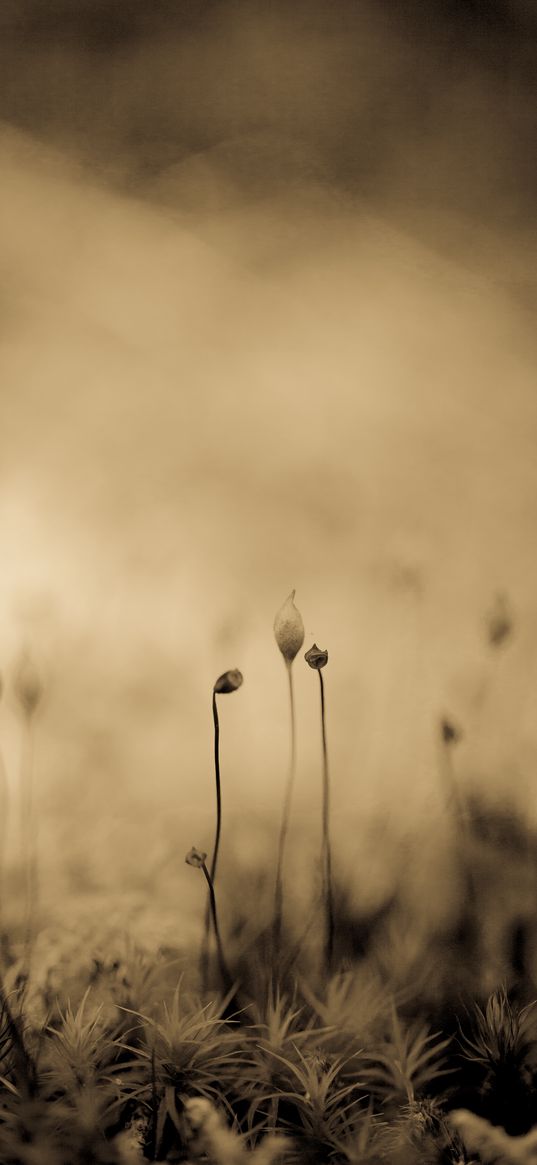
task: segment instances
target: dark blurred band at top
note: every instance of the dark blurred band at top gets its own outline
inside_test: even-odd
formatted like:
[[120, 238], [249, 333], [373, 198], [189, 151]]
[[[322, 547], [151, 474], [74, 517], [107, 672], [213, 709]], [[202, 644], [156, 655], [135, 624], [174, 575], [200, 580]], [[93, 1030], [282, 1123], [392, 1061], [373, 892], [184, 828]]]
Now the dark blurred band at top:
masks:
[[145, 195], [156, 178], [191, 156], [207, 156], [222, 187], [230, 182], [239, 197], [264, 198], [274, 189], [312, 184], [362, 200], [390, 197], [409, 207], [418, 205], [523, 229], [532, 214], [537, 183], [536, 123], [537, 5], [527, 0], [309, 0], [98, 0], [3, 0], [0, 9], [0, 116], [4, 122], [73, 153], [111, 180]]

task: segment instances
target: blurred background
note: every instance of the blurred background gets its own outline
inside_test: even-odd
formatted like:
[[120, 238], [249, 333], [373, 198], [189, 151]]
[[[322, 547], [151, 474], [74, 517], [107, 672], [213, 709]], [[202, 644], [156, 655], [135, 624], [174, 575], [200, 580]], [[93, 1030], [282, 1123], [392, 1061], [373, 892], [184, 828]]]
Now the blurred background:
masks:
[[[536, 10], [529, 0], [238, 2], [231, 0], [2, 0], [1, 35], [0, 600], [0, 741], [6, 769], [8, 861], [16, 865], [24, 726], [11, 681], [26, 652], [45, 685], [34, 725], [33, 773], [42, 898], [51, 913], [104, 894], [124, 920], [152, 894], [175, 928], [178, 910], [198, 912], [203, 889], [182, 858], [193, 843], [209, 850], [214, 829], [211, 693], [216, 676], [233, 666], [245, 674], [240, 692], [220, 699], [224, 796], [223, 868], [251, 871], [273, 858], [288, 756], [287, 677], [271, 631], [275, 612], [294, 587], [310, 643], [329, 649], [326, 682], [336, 864], [358, 898], [375, 900], [402, 876], [401, 839], [406, 877], [445, 876], [441, 841], [445, 812], [439, 724], [447, 716], [462, 733], [454, 754], [458, 780], [500, 802], [508, 796], [536, 816], [537, 566], [537, 397], [535, 385]], [[318, 846], [321, 773], [317, 679], [298, 656], [295, 666], [299, 736], [294, 828], [297, 877]]]

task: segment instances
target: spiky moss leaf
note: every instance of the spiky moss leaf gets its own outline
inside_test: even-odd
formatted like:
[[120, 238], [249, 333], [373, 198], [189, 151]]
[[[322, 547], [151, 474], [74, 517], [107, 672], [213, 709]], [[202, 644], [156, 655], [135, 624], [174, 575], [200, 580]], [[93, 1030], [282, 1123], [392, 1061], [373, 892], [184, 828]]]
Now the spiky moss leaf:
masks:
[[444, 1057], [450, 1044], [450, 1039], [441, 1039], [438, 1034], [431, 1033], [428, 1026], [420, 1021], [402, 1022], [394, 1007], [392, 1015], [391, 1031], [383, 1041], [368, 1051], [367, 1062], [362, 1070], [364, 1081], [373, 1094], [383, 1102], [394, 1104], [410, 1103], [426, 1093], [434, 1081], [452, 1071], [445, 1066]]
[[349, 1084], [343, 1082], [342, 1074], [343, 1060], [336, 1058], [331, 1061], [317, 1052], [303, 1052], [296, 1046], [295, 1051], [296, 1061], [272, 1052], [272, 1056], [283, 1068], [283, 1081], [267, 1099], [277, 1099], [279, 1107], [279, 1119], [282, 1127], [310, 1142], [333, 1148], [339, 1139], [348, 1135], [363, 1110], [364, 1094], [356, 1080]]
[[484, 1009], [475, 1004], [471, 1034], [465, 1034], [461, 1030], [461, 1046], [463, 1056], [468, 1060], [478, 1063], [487, 1068], [494, 1068], [501, 1064], [510, 1063], [521, 1066], [530, 1060], [535, 1061], [537, 1057], [537, 1024], [536, 1003], [533, 1002], [523, 1008], [511, 1002], [504, 986], [489, 996]]
[[293, 1066], [299, 1064], [301, 1052], [314, 1054], [319, 1047], [321, 1032], [314, 1015], [284, 993], [277, 991], [275, 996], [268, 992], [263, 1008], [254, 1003], [249, 1010], [252, 1021], [249, 1054], [246, 1070], [240, 1082], [240, 1093], [248, 1102], [247, 1127], [251, 1130], [255, 1125], [275, 1129], [278, 1123], [280, 1104], [279, 1095], [288, 1090]]
[[385, 1121], [372, 1111], [370, 1104], [353, 1123], [346, 1137], [334, 1141], [335, 1159], [346, 1165], [378, 1165], [387, 1160], [387, 1149], [392, 1147], [386, 1139], [389, 1128]]
[[[510, 1135], [525, 1134], [537, 1121], [537, 1017], [535, 1003], [522, 1007], [510, 1000], [504, 988], [500, 988], [490, 996], [484, 1008], [476, 1005], [470, 1018], [470, 1032], [460, 1032], [460, 1044], [465, 1081], [475, 1097], [476, 1106], [481, 1115], [503, 1125]], [[464, 1092], [461, 1097], [462, 1104], [469, 1103]]]
[[176, 986], [179, 966], [182, 960], [178, 957], [166, 959], [158, 952], [149, 951], [139, 945], [127, 936], [117, 944], [112, 957], [101, 955], [95, 973], [106, 983], [112, 999], [118, 1008], [152, 1014], [167, 993], [171, 997]]
[[393, 996], [380, 981], [377, 975], [369, 967], [362, 967], [351, 971], [336, 973], [327, 980], [322, 993], [316, 994], [306, 981], [301, 981], [301, 991], [322, 1030], [318, 1034], [319, 1043], [328, 1051], [344, 1057], [359, 1053], [366, 1044], [370, 1044], [381, 1036], [390, 1017], [394, 1004]]
[[116, 1030], [110, 1027], [105, 1019], [101, 1005], [93, 1006], [90, 1002], [90, 989], [88, 989], [76, 1010], [68, 1003], [64, 1012], [60, 1012], [60, 1020], [45, 1029], [46, 1038], [42, 1043], [40, 1055], [40, 1082], [44, 1095], [54, 1097], [58, 1095], [69, 1098], [75, 1103], [79, 1103], [81, 1092], [86, 1097], [94, 1095], [99, 1089], [100, 1105], [103, 1115], [108, 1105], [118, 1100], [118, 1089], [114, 1085], [111, 1074], [120, 1057], [121, 1051], [116, 1038]]
[[177, 986], [170, 1004], [164, 1002], [156, 1018], [138, 1014], [134, 1017], [141, 1025], [142, 1038], [135, 1044], [121, 1042], [122, 1048], [133, 1057], [121, 1065], [121, 1074], [132, 1074], [138, 1097], [149, 1105], [155, 1093], [160, 1097], [169, 1086], [182, 1098], [195, 1095], [219, 1102], [230, 1108], [237, 1081], [248, 1061], [249, 1038], [244, 1029], [223, 1019], [222, 1013], [226, 1005], [225, 1000], [202, 1004], [200, 1000], [183, 990], [181, 981]]

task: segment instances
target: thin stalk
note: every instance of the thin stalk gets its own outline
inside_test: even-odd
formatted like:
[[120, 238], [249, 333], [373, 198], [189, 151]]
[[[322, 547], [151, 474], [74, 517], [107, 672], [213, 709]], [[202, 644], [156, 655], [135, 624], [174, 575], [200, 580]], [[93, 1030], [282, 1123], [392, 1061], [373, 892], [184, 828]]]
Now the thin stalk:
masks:
[[220, 841], [222, 816], [221, 781], [220, 772], [219, 743], [220, 734], [219, 721], [216, 697], [216, 694], [213, 690], [212, 707], [214, 727], [214, 757], [216, 792], [216, 828], [214, 845], [210, 868], [210, 874], [213, 884], [215, 880]]
[[280, 980], [283, 985], [288, 975], [296, 962], [304, 944], [314, 925], [318, 916], [318, 910], [322, 909], [324, 901], [322, 891], [316, 896], [308, 918], [299, 936], [295, 941], [293, 946], [287, 955], [285, 961], [282, 960], [281, 965]]
[[442, 724], [442, 740], [440, 748], [440, 770], [446, 796], [446, 803], [452, 814], [452, 823], [454, 827], [454, 855], [459, 867], [462, 886], [462, 894], [466, 907], [475, 912], [477, 903], [476, 885], [471, 860], [468, 853], [468, 845], [470, 834], [470, 823], [467, 803], [458, 782], [453, 759], [453, 748], [458, 738], [449, 734], [449, 725]]
[[327, 973], [331, 971], [333, 956], [335, 927], [334, 916], [332, 874], [332, 863], [330, 837], [330, 790], [326, 726], [325, 694], [322, 670], [318, 670], [320, 685], [323, 772], [322, 825], [322, 867], [323, 895], [325, 907], [325, 941], [324, 954], [325, 968]]
[[223, 949], [217, 915], [216, 900], [213, 881], [205, 861], [200, 864], [207, 882], [209, 894], [209, 905], [216, 942], [219, 967], [221, 977], [226, 993], [230, 992], [233, 988], [233, 981], [227, 965]]
[[[216, 794], [216, 826], [214, 843], [210, 866], [210, 877], [213, 884], [215, 880], [220, 844], [222, 817], [222, 805], [219, 746], [220, 732], [216, 693], [213, 691], [212, 700], [212, 709], [214, 728], [214, 759]], [[207, 990], [209, 947], [209, 936], [211, 909], [210, 894], [207, 900], [204, 921], [204, 930], [200, 966], [203, 990]]]
[[29, 964], [37, 905], [37, 866], [33, 779], [34, 771], [34, 736], [32, 716], [27, 714], [24, 718], [24, 724], [21, 749], [20, 779], [21, 799], [20, 809], [21, 813], [21, 854], [24, 876], [24, 929], [25, 961]]
[[296, 725], [294, 691], [292, 668], [292, 662], [286, 660], [289, 688], [290, 730], [290, 753], [288, 774], [279, 835], [277, 864], [275, 886], [273, 932], [273, 957], [274, 967], [278, 966], [280, 954], [282, 925], [283, 919], [283, 870], [286, 842], [289, 829], [292, 798], [294, 788], [296, 768]]
[[4, 884], [6, 865], [6, 858], [8, 827], [10, 802], [6, 768], [2, 751], [0, 749], [0, 925], [3, 918], [4, 896]]
[[440, 770], [448, 807], [452, 808], [454, 820], [457, 830], [468, 831], [468, 812], [466, 804], [458, 783], [453, 762], [453, 744], [443, 741], [441, 745], [440, 756]]
[[151, 1159], [156, 1161], [158, 1153], [159, 1147], [157, 1142], [158, 1136], [158, 1097], [156, 1073], [156, 1063], [155, 1048], [153, 1043], [151, 1050], [151, 1102], [149, 1132], [144, 1148], [150, 1148], [152, 1155]]

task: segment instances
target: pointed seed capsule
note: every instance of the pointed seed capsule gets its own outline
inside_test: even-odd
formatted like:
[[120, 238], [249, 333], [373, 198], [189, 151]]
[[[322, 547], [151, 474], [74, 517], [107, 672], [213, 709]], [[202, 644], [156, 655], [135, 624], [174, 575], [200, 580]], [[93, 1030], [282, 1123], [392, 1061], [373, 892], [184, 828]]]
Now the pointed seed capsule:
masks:
[[14, 693], [24, 713], [29, 717], [33, 715], [41, 699], [43, 692], [43, 685], [41, 679], [30, 655], [26, 651], [20, 659], [16, 668], [13, 680]]
[[304, 643], [304, 625], [301, 615], [294, 603], [295, 590], [293, 590], [277, 613], [274, 622], [274, 632], [277, 644], [287, 663], [291, 663]]
[[457, 744], [462, 738], [462, 732], [452, 721], [446, 718], [442, 718], [440, 726], [441, 736], [444, 744], [449, 745]]

